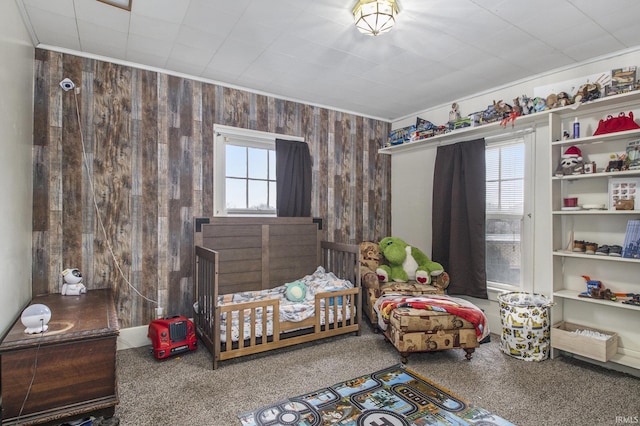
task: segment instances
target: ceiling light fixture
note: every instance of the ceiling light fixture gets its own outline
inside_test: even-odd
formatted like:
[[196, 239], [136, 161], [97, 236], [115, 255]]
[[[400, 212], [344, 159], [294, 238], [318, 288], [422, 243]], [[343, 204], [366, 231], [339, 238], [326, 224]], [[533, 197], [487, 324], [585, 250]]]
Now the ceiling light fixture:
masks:
[[388, 31], [394, 26], [396, 17], [399, 11], [399, 8], [396, 0], [359, 0], [353, 9], [354, 22], [359, 31], [364, 34], [374, 36]]
[[132, 5], [132, 1], [134, 0], [98, 0], [98, 1], [129, 11], [131, 11]]

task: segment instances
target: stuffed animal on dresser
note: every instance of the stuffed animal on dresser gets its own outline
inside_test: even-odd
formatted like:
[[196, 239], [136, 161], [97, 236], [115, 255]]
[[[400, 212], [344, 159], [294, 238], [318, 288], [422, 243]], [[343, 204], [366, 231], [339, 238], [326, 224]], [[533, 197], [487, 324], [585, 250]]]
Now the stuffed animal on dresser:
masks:
[[80, 271], [76, 268], [68, 268], [61, 272], [64, 279], [64, 283], [62, 287], [61, 294], [64, 295], [78, 295], [86, 293], [86, 288], [82, 282], [82, 275]]

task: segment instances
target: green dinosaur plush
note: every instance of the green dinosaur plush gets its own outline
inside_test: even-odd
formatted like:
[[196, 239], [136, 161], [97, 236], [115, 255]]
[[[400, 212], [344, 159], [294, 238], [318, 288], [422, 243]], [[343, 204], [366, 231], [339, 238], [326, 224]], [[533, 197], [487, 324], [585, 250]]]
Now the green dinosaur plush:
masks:
[[444, 269], [442, 265], [433, 261], [419, 249], [409, 245], [400, 238], [390, 237], [386, 237], [379, 242], [380, 251], [390, 265], [380, 265], [376, 272], [382, 282], [387, 282], [391, 281], [400, 282], [406, 282], [410, 280], [414, 280], [422, 284], [431, 284], [431, 277], [437, 276], [443, 273]]

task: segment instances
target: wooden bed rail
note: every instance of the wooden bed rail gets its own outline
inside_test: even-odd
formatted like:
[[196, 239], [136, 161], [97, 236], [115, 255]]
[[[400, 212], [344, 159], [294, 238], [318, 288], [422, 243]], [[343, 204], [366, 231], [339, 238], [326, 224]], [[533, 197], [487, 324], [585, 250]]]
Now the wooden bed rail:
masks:
[[[321, 263], [324, 267], [326, 271], [331, 271], [339, 277], [344, 279], [348, 279], [357, 289], [361, 289], [360, 250], [358, 245], [321, 241]], [[356, 301], [356, 318], [357, 324], [361, 324], [362, 298], [365, 295], [361, 292]], [[356, 335], [360, 335], [360, 330], [358, 330]]]
[[[281, 322], [279, 315], [279, 299], [272, 299], [223, 305], [216, 308], [218, 318], [226, 317], [225, 341], [223, 345], [219, 345], [219, 361], [225, 360], [247, 355], [254, 354], [352, 332], [359, 333], [358, 311], [356, 305], [360, 298], [360, 288], [352, 288], [338, 291], [319, 293], [315, 295], [315, 303], [316, 315], [300, 322]], [[240, 338], [232, 342], [232, 325], [229, 319], [237, 316], [239, 336], [250, 335], [246, 338]], [[267, 333], [266, 311], [272, 319], [272, 333]], [[260, 310], [262, 314], [262, 321], [255, 327], [255, 319]], [[252, 325], [247, 331], [245, 321]], [[218, 367], [214, 359], [214, 369]]]
[[219, 338], [220, 332], [216, 315], [216, 302], [218, 298], [218, 252], [199, 246], [195, 246], [195, 297], [196, 301], [194, 305], [194, 323], [198, 335], [213, 357], [213, 369], [217, 368], [217, 362], [219, 350]]

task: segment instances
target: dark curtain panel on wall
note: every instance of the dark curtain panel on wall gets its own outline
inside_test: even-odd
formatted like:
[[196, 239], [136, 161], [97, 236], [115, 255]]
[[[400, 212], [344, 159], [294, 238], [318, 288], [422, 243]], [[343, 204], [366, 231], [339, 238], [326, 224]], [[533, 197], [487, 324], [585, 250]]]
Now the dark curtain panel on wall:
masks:
[[485, 208], [486, 186], [485, 143], [484, 138], [440, 147], [437, 151], [434, 173], [433, 208], [432, 223], [433, 232], [432, 255], [434, 260], [441, 263], [450, 276], [449, 294], [465, 295], [487, 299], [485, 255]]
[[312, 166], [311, 157], [307, 143], [303, 142], [276, 139], [276, 157], [277, 217], [311, 217]]

